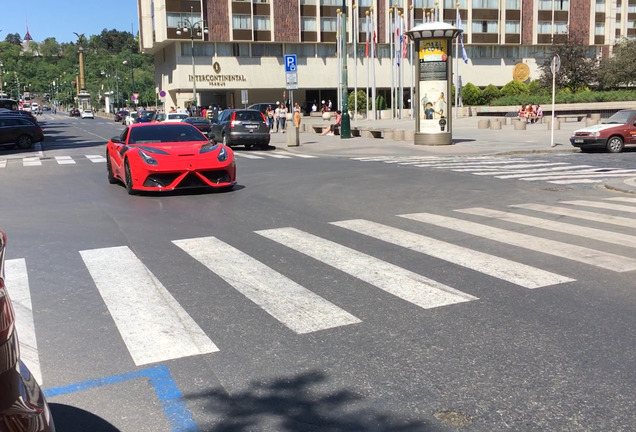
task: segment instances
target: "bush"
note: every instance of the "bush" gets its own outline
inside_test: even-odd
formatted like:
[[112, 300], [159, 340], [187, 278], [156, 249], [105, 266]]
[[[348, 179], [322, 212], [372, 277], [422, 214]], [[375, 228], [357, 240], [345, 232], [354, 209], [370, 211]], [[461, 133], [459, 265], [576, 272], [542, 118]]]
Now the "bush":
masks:
[[500, 96], [500, 91], [495, 85], [491, 84], [490, 84], [482, 90], [481, 94], [482, 102], [483, 104], [490, 105], [492, 101]]
[[[358, 113], [366, 112], [367, 108], [367, 99], [365, 91], [358, 90], [357, 95], [357, 103]], [[353, 92], [348, 93], [348, 102], [347, 106], [349, 111], [352, 112], [355, 110], [355, 98], [356, 94]], [[371, 109], [370, 102], [368, 109]]]
[[478, 87], [471, 83], [468, 83], [462, 87], [462, 100], [464, 105], [480, 105], [482, 102], [482, 92]]
[[376, 110], [386, 110], [387, 108], [386, 102], [383, 96], [382, 95], [378, 95], [376, 98]]
[[528, 86], [521, 82], [514, 80], [504, 85], [501, 90], [501, 96], [523, 95], [527, 95], [529, 92]]

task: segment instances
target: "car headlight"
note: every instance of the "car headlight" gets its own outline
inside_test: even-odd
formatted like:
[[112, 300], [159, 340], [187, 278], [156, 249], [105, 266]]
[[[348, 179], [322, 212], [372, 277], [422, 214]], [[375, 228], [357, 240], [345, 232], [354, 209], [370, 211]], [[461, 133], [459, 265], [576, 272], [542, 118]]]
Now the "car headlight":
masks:
[[228, 153], [226, 148], [225, 147], [221, 147], [221, 149], [218, 155], [217, 154], [217, 158], [219, 162], [223, 162], [227, 160], [228, 158]]
[[596, 132], [592, 132], [591, 131], [590, 136], [594, 137], [598, 137], [600, 136], [600, 132], [598, 131], [594, 131]]
[[144, 162], [149, 165], [158, 165], [158, 161], [142, 150], [139, 150], [138, 153], [141, 157]]

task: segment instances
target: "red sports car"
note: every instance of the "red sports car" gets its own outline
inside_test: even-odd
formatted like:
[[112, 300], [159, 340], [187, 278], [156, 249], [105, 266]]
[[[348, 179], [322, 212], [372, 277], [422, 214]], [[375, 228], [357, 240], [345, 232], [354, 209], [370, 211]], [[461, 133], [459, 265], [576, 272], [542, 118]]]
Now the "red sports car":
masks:
[[230, 189], [236, 184], [236, 166], [233, 151], [225, 145], [212, 143], [194, 126], [184, 123], [141, 123], [128, 126], [120, 136], [111, 138], [107, 145], [107, 167], [108, 181], [112, 184], [122, 182], [130, 194], [145, 191], [169, 191], [177, 189], [209, 187], [219, 189]]

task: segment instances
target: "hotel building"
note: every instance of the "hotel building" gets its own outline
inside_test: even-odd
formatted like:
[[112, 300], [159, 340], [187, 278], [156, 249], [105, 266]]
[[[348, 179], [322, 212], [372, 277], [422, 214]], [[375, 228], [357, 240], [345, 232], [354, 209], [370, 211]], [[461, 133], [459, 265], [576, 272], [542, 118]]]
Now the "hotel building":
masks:
[[[407, 29], [432, 19], [455, 25], [460, 14], [468, 63], [458, 62], [455, 71], [464, 85], [469, 82], [479, 86], [493, 85], [501, 86], [513, 79], [514, 66], [522, 63], [528, 66], [530, 80], [538, 78], [540, 65], [550, 58], [552, 41], [567, 34], [589, 47], [589, 56], [608, 56], [617, 39], [636, 37], [636, 0], [343, 0], [203, 0], [138, 0], [139, 29], [141, 50], [154, 56], [157, 92], [164, 95], [165, 106], [186, 106], [196, 92], [197, 105], [242, 106], [246, 95], [248, 104], [289, 100], [293, 90], [293, 99], [302, 105], [331, 100], [336, 105], [342, 70], [337, 51], [339, 12], [346, 3], [347, 74], [349, 91], [370, 89], [375, 81], [376, 92], [390, 99], [391, 88], [402, 82], [406, 108], [413, 82], [413, 70], [409, 55], [401, 60], [402, 66], [398, 69], [392, 60], [395, 15], [404, 17]], [[288, 84], [283, 58], [291, 53], [297, 56], [297, 86]], [[367, 56], [367, 41], [376, 39], [375, 57]]]

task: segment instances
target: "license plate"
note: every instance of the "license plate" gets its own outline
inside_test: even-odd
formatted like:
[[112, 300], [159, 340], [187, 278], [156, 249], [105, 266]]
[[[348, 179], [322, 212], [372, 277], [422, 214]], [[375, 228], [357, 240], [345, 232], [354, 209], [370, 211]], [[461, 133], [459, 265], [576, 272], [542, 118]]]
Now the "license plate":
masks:
[[251, 130], [259, 128], [258, 127], [258, 125], [245, 125], [246, 129], [251, 129]]
[[582, 139], [574, 139], [574, 142], [577, 143], [582, 143], [585, 141]]

